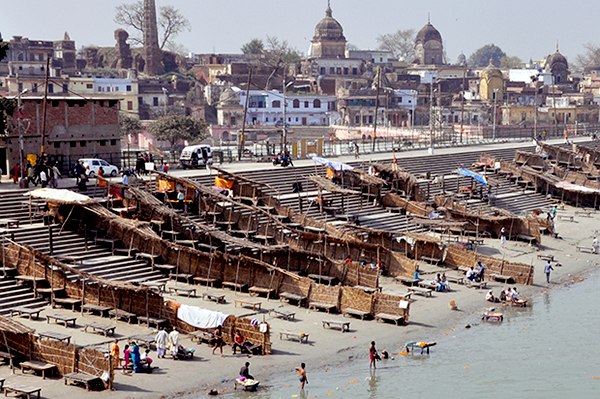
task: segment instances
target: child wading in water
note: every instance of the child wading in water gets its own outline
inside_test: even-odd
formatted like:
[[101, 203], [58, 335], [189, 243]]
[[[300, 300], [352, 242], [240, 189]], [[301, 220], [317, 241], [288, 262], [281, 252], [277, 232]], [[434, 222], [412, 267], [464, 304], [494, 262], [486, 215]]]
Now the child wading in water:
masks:
[[295, 369], [298, 373], [300, 384], [301, 389], [304, 389], [305, 384], [308, 384], [308, 381], [305, 368], [305, 363], [301, 363], [301, 367], [296, 367]]

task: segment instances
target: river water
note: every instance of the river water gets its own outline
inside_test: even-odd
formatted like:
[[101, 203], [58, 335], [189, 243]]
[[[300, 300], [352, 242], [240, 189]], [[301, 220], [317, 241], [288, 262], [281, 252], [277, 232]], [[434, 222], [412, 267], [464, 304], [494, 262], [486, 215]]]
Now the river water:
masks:
[[462, 328], [447, 336], [437, 338], [437, 346], [433, 347], [430, 355], [401, 355], [397, 353], [405, 341], [399, 340], [394, 359], [380, 362], [376, 372], [369, 372], [367, 354], [360, 354], [342, 367], [332, 367], [325, 370], [312, 369], [308, 366], [309, 385], [301, 393], [294, 373], [275, 375], [255, 393], [241, 392], [228, 392], [219, 396], [230, 399], [247, 398], [263, 399], [270, 398], [367, 398], [372, 399], [403, 398], [565, 398], [569, 397], [584, 398], [600, 397], [600, 346], [596, 340], [600, 331], [600, 273], [596, 272], [583, 282], [564, 287], [557, 287], [533, 300], [533, 306], [524, 309], [510, 308], [504, 310], [505, 320], [501, 323], [480, 322], [475, 316], [470, 321], [474, 326], [469, 329]]

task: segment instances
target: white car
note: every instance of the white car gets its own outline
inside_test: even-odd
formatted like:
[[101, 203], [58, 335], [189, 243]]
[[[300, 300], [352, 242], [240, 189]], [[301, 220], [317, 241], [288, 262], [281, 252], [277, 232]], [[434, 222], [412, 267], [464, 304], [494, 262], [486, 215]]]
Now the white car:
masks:
[[101, 166], [104, 172], [104, 176], [116, 177], [119, 171], [118, 167], [112, 165], [105, 161], [101, 159], [79, 159], [78, 161], [84, 165], [86, 175], [90, 177], [94, 177], [98, 175], [98, 171]]

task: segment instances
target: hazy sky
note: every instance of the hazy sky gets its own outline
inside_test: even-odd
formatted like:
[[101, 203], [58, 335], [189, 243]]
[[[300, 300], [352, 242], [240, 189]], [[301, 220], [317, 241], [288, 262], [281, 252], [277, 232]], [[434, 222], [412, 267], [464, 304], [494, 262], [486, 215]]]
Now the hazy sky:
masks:
[[[345, 36], [350, 43], [362, 49], [375, 49], [377, 35], [412, 28], [419, 30], [426, 22], [429, 11], [432, 24], [441, 32], [449, 61], [454, 62], [462, 51], [468, 56], [481, 46], [491, 43], [498, 45], [509, 55], [515, 55], [524, 60], [539, 59], [555, 51], [557, 40], [561, 51], [571, 61], [584, 50], [582, 45], [600, 39], [600, 2], [588, 0], [557, 1], [491, 0], [331, 0], [333, 15], [343, 26]], [[308, 51], [315, 25], [323, 16], [328, 0], [156, 0], [157, 7], [171, 5], [179, 9], [191, 22], [191, 31], [182, 33], [177, 39], [188, 51], [199, 53], [217, 52], [224, 53], [238, 52], [242, 45], [253, 38], [264, 38], [268, 35], [287, 40], [291, 46], [303, 53]], [[79, 49], [83, 45], [113, 46], [115, 42], [113, 34], [117, 26], [113, 21], [115, 6], [134, 0], [25, 0], [11, 1], [3, 0], [0, 16], [0, 31], [5, 40], [17, 34], [32, 39], [59, 40], [67, 30]]]

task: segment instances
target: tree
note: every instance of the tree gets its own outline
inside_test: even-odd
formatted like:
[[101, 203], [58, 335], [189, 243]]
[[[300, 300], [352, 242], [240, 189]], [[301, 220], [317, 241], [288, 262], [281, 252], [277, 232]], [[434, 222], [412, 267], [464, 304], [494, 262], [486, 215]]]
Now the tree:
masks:
[[408, 29], [406, 30], [399, 30], [393, 33], [380, 35], [376, 38], [379, 50], [384, 50], [391, 51], [394, 57], [409, 62], [415, 58], [414, 46], [415, 40], [415, 33], [414, 29]]
[[[190, 30], [190, 24], [188, 19], [178, 10], [172, 6], [164, 6], [159, 8], [159, 14], [157, 22], [161, 32], [159, 40], [159, 46], [161, 50], [167, 47], [175, 45], [173, 38], [183, 31]], [[144, 28], [143, 24], [144, 18], [144, 4], [143, 0], [139, 0], [134, 3], [128, 4], [122, 4], [116, 7], [116, 13], [114, 18], [114, 22], [120, 25], [131, 28], [138, 33], [136, 35], [131, 35], [129, 39], [133, 44], [143, 45], [143, 38]]]
[[587, 43], [583, 45], [585, 52], [576, 56], [576, 65], [583, 70], [587, 68], [600, 66], [600, 46], [593, 43]]
[[162, 117], [161, 117], [151, 124], [149, 129], [156, 139], [168, 141], [172, 149], [175, 148], [178, 141], [185, 140], [192, 142], [198, 142], [203, 140], [208, 136], [206, 123], [204, 121], [195, 119], [191, 117], [182, 115], [167, 115]]
[[518, 68], [522, 67], [523, 63], [523, 61], [517, 56], [508, 56], [506, 55], [500, 59], [500, 67], [503, 68]]
[[241, 48], [242, 53], [246, 55], [262, 55], [264, 52], [264, 43], [261, 39], [255, 38], [246, 43]]
[[265, 41], [255, 38], [244, 44], [241, 48], [242, 53], [251, 56], [262, 59], [268, 65], [275, 66], [281, 63], [285, 63], [289, 64], [297, 62], [301, 59], [300, 53], [295, 49], [289, 46], [288, 42], [285, 40], [282, 41], [276, 37], [272, 36], [267, 36]]
[[[0, 96], [0, 134], [8, 134], [9, 119], [13, 115], [15, 110], [17, 106], [17, 101], [14, 99], [9, 99], [5, 97]], [[0, 61], [6, 56], [9, 48], [9, 44], [0, 38]]]
[[484, 67], [488, 65], [491, 59], [494, 66], [500, 66], [502, 58], [507, 56], [502, 49], [497, 46], [493, 44], [488, 44], [475, 51], [469, 58], [468, 64], [472, 67]]
[[142, 126], [139, 120], [135, 118], [127, 116], [122, 116], [119, 121], [120, 127], [121, 136], [129, 136], [137, 133], [142, 130]]

